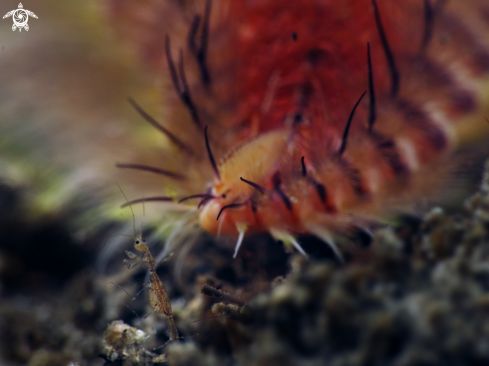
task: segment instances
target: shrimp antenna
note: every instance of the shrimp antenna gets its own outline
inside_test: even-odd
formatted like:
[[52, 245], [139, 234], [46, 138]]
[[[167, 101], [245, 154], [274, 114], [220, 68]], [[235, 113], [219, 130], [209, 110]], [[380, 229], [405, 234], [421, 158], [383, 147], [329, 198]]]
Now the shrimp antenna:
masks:
[[[143, 195], [143, 215], [140, 226], [140, 233], [142, 239], [143, 236], [143, 230], [145, 214], [145, 198]], [[132, 206], [130, 206], [131, 208], [132, 210]]]
[[217, 165], [214, 158], [211, 150], [207, 132], [208, 126], [205, 126], [205, 131], [204, 129], [205, 135], [205, 137], [206, 147], [211, 164], [213, 169], [216, 176], [219, 180], [221, 179]]
[[[131, 211], [133, 219], [133, 232], [136, 233], [135, 219], [135, 215], [131, 205], [129, 205], [129, 207]], [[115, 184], [116, 183], [118, 187], [125, 199], [128, 204], [129, 202], [129, 201], [127, 197], [123, 191], [121, 187], [116, 180]]]

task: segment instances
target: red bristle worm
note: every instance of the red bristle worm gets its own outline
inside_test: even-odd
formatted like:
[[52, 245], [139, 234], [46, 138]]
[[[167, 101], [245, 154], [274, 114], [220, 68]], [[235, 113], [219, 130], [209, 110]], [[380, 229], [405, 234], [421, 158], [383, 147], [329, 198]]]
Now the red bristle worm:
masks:
[[[245, 235], [264, 231], [298, 249], [298, 235], [314, 235], [326, 241], [340, 258], [341, 254], [334, 241], [355, 229], [368, 229], [387, 213], [408, 207], [417, 198], [434, 191], [450, 167], [449, 154], [472, 140], [489, 136], [480, 123], [480, 116], [489, 113], [485, 78], [489, 73], [489, 42], [479, 35], [489, 31], [489, 21], [481, 15], [489, 13], [489, 6], [482, 1], [461, 2], [438, 0], [410, 0], [395, 2], [386, 0], [302, 1], [269, 0], [264, 2], [251, 2], [243, 0], [197, 1], [193, 3], [200, 14], [188, 14], [189, 24], [181, 33], [168, 30], [165, 42], [153, 43], [135, 39], [136, 46], [151, 52], [152, 60], [166, 59], [166, 69], [183, 108], [172, 104], [168, 109], [190, 115], [186, 122], [166, 120], [178, 136], [191, 135], [196, 141], [190, 145], [197, 155], [182, 171], [191, 187], [178, 190], [179, 184], [168, 179], [168, 184], [178, 189], [174, 199], [190, 205], [190, 198], [198, 198], [199, 221], [206, 231], [238, 238], [238, 248]], [[149, 6], [177, 9], [165, 2], [143, 5], [132, 0], [123, 0], [135, 8]], [[178, 48], [178, 63], [172, 59], [170, 36]], [[152, 67], [161, 72], [162, 63], [152, 62]], [[142, 23], [139, 27], [151, 29], [152, 25]], [[479, 125], [472, 116], [479, 114]]]

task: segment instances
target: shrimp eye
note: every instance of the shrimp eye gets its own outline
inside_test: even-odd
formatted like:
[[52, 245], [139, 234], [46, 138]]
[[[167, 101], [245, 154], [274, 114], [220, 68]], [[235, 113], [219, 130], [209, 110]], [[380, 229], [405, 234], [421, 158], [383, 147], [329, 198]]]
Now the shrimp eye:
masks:
[[144, 239], [141, 241], [144, 243], [146, 243], [146, 240]]
[[226, 194], [222, 194], [221, 198], [222, 197], [224, 200], [226, 198]]
[[136, 244], [139, 244], [140, 243], [138, 239], [136, 242]]

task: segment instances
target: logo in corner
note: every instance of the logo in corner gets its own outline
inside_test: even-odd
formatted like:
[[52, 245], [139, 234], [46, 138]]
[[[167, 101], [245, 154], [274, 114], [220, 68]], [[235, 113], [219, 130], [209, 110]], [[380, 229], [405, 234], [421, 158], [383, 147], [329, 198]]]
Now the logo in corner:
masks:
[[18, 8], [9, 12], [3, 16], [3, 19], [7, 18], [11, 16], [12, 16], [13, 20], [13, 24], [12, 29], [14, 31], [18, 28], [20, 33], [23, 27], [27, 32], [29, 30], [28, 21], [29, 16], [33, 17], [37, 19], [38, 17], [33, 12], [23, 9], [23, 5], [19, 2]]

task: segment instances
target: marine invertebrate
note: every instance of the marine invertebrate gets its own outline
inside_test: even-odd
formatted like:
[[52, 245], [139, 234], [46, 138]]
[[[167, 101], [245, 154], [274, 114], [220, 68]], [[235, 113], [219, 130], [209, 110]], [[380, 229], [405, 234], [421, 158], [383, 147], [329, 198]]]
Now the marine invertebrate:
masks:
[[[111, 10], [115, 20], [122, 15], [121, 29], [131, 35], [144, 58], [157, 70], [167, 70], [181, 105], [160, 129], [177, 146], [179, 154], [174, 165], [185, 167], [186, 182], [175, 182], [175, 172], [165, 173], [169, 185], [178, 188], [175, 195], [155, 198], [159, 200], [179, 199], [188, 203], [190, 198], [199, 198], [199, 222], [206, 231], [238, 238], [235, 256], [245, 235], [264, 231], [302, 251], [297, 240], [298, 235], [311, 234], [327, 242], [341, 258], [334, 240], [354, 229], [369, 230], [384, 215], [397, 209], [404, 209], [420, 196], [434, 191], [450, 170], [452, 153], [469, 142], [489, 135], [482, 116], [487, 109], [486, 85], [481, 77], [489, 73], [489, 43], [481, 35], [489, 29], [487, 20], [488, 6], [484, 1], [417, 1], [391, 2], [379, 0], [307, 1], [290, 2], [277, 0], [258, 2], [240, 1], [192, 2], [202, 14], [195, 14], [183, 34], [169, 31], [165, 43], [141, 31], [158, 29], [153, 17], [126, 22], [133, 9], [149, 9], [168, 20], [171, 14], [185, 13], [184, 5], [161, 2], [141, 5], [128, 0], [113, 5]], [[129, 164], [121, 167], [151, 170], [150, 166]], [[172, 43], [179, 44], [178, 60], [174, 61]]]
[[[178, 341], [179, 334], [175, 324], [170, 300], [167, 294], [166, 289], [159, 277], [156, 271], [157, 263], [154, 259], [142, 234], [142, 226], [139, 234], [136, 230], [135, 217], [132, 207], [130, 207], [133, 218], [133, 229], [134, 235], [132, 238], [134, 241], [134, 247], [138, 252], [142, 253], [142, 258], [137, 262], [132, 264], [128, 261], [124, 259], [124, 263], [128, 269], [134, 268], [134, 267], [142, 262], [147, 266], [149, 273], [149, 282], [147, 285], [150, 306], [158, 313], [165, 315], [168, 324], [169, 336], [169, 341]], [[130, 259], [137, 259], [137, 255], [127, 250], [126, 253]], [[129, 202], [123, 192], [119, 185], [120, 190], [127, 202]], [[165, 257], [162, 262], [166, 260]]]

